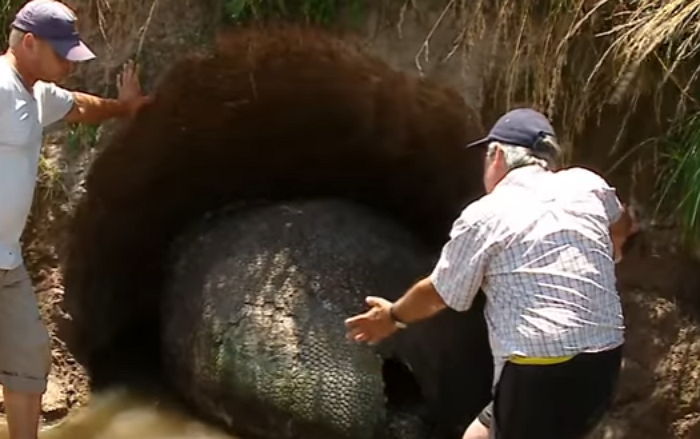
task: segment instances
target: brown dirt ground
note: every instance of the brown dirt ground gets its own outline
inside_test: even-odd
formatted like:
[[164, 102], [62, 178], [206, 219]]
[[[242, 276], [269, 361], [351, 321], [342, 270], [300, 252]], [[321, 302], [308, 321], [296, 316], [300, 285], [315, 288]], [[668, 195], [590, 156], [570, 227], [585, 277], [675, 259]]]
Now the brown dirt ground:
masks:
[[700, 285], [700, 267], [680, 250], [676, 230], [657, 227], [647, 230], [638, 236], [618, 268], [618, 279], [625, 312], [627, 331], [624, 364], [615, 406], [604, 425], [594, 437], [610, 439], [621, 438], [658, 438], [699, 439], [700, 434], [700, 299], [697, 295]]

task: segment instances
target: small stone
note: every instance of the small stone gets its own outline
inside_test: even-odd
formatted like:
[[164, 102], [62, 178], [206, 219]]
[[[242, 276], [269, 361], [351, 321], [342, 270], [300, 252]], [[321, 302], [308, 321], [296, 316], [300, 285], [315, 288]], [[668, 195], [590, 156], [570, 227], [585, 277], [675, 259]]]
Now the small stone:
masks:
[[66, 404], [66, 398], [65, 391], [59, 383], [55, 379], [55, 377], [50, 376], [48, 381], [47, 388], [42, 400], [42, 413], [49, 413], [67, 409]]

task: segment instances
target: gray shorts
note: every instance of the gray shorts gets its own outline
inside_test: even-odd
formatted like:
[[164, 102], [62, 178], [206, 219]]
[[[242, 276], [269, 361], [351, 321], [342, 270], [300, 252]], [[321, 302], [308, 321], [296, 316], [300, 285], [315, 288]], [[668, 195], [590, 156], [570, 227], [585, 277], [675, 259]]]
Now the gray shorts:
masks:
[[46, 327], [40, 317], [37, 300], [28, 274], [23, 265], [15, 269], [7, 271], [0, 269], [0, 383], [11, 391], [31, 393], [42, 393], [46, 390], [47, 378], [51, 366], [50, 341]]

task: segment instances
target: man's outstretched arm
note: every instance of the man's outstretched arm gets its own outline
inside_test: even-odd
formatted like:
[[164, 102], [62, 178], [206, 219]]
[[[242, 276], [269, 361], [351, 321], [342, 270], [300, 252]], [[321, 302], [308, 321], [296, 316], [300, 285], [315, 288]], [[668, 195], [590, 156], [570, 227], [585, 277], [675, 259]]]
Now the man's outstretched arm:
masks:
[[640, 231], [640, 225], [633, 210], [629, 206], [623, 205], [621, 206], [622, 212], [618, 220], [610, 226], [610, 232], [613, 244], [614, 255], [614, 259], [616, 263], [621, 261], [623, 257], [623, 248], [627, 240], [636, 234]]
[[436, 314], [447, 306], [435, 288], [430, 278], [424, 278], [407, 291], [399, 300], [394, 303], [382, 298], [370, 296], [366, 300], [371, 309], [367, 312], [350, 318], [345, 321], [348, 331], [348, 336], [350, 340], [375, 344], [390, 336], [398, 329], [396, 322], [411, 323], [426, 319]]
[[367, 297], [367, 304], [371, 307], [369, 311], [346, 320], [345, 323], [348, 329], [348, 338], [355, 341], [375, 344], [390, 336], [398, 329], [397, 322], [406, 324], [416, 322], [431, 317], [447, 307], [463, 312], [469, 308], [481, 285], [490, 248], [483, 227], [478, 227], [465, 219], [461, 218], [456, 221], [450, 234], [451, 238], [442, 249], [441, 256], [430, 276], [423, 279], [414, 285], [394, 304], [387, 300], [377, 297]]

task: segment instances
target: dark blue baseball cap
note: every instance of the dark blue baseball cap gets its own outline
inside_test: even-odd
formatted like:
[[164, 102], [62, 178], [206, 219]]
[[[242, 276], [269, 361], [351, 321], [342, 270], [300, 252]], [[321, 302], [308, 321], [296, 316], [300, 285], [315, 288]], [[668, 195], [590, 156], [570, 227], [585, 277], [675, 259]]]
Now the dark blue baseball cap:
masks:
[[58, 1], [52, 0], [31, 0], [20, 9], [11, 26], [23, 32], [31, 33], [47, 41], [60, 56], [67, 60], [75, 62], [87, 61], [95, 58], [95, 55], [80, 38], [76, 28], [77, 17], [70, 8]]
[[548, 135], [555, 137], [555, 132], [548, 119], [542, 114], [530, 108], [520, 108], [508, 112], [501, 117], [494, 125], [488, 135], [484, 138], [468, 144], [467, 148], [484, 145], [494, 141], [500, 142], [511, 145], [529, 148], [533, 148], [543, 136]]

